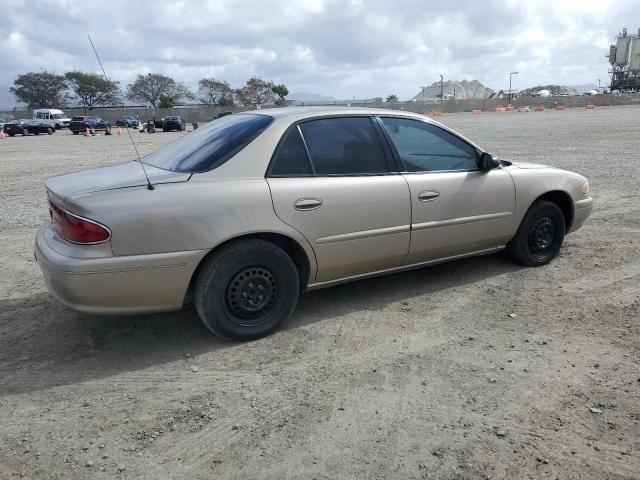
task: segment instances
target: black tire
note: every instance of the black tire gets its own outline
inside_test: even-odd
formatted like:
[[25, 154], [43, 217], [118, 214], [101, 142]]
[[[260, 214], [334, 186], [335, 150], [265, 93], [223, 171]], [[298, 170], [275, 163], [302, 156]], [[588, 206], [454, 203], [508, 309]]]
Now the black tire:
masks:
[[41, 133], [39, 131], [35, 131], [34, 134], [35, 135], [37, 136]]
[[204, 325], [215, 334], [225, 339], [246, 341], [263, 337], [271, 333], [284, 324], [292, 314], [297, 302], [300, 288], [298, 272], [294, 263], [287, 253], [274, 244], [258, 239], [238, 241], [223, 247], [212, 255], [202, 267], [196, 282], [194, 299], [196, 308]]
[[535, 267], [547, 264], [557, 255], [562, 245], [565, 234], [565, 219], [561, 210], [556, 204], [546, 201], [536, 201], [529, 209], [521, 223], [516, 234], [507, 247], [509, 254], [519, 263], [525, 266]]
[[112, 134], [110, 130], [106, 130], [105, 133], [105, 135], [112, 135]]
[[29, 134], [29, 130], [25, 128], [25, 129], [22, 130], [22, 135], [24, 136], [28, 136]]
[[79, 135], [79, 131], [72, 131], [74, 135]]
[[14, 137], [15, 135], [15, 133], [9, 133], [10, 138], [11, 137]]
[[50, 128], [47, 129], [47, 134], [50, 135], [52, 135], [54, 133], [54, 129]]

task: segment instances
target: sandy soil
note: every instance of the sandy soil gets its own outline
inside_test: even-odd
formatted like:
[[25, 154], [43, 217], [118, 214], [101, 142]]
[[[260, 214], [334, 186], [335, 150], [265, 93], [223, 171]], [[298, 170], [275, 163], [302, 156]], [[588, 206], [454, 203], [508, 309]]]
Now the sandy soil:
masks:
[[[521, 269], [502, 254], [476, 258], [305, 294], [288, 328], [266, 339], [246, 344], [225, 343], [208, 334], [193, 309], [171, 314], [122, 317], [89, 317], [69, 311], [48, 296], [31, 250], [36, 228], [47, 217], [43, 177], [86, 166], [112, 163], [133, 157], [127, 136], [82, 138], [61, 131], [52, 136], [0, 139], [0, 262], [0, 478], [209, 479], [213, 478], [326, 479], [640, 479], [640, 127], [638, 106], [557, 112], [446, 115], [441, 120], [504, 158], [533, 160], [574, 170], [590, 178], [597, 206], [584, 228], [569, 236], [558, 259], [542, 269]], [[149, 151], [177, 137], [177, 133], [134, 136], [141, 150]]]

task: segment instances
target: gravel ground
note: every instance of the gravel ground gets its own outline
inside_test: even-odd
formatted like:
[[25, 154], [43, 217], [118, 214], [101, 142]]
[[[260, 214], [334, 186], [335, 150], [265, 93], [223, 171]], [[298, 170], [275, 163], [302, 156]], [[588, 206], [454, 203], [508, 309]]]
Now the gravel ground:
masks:
[[[518, 267], [501, 254], [471, 259], [305, 294], [288, 328], [268, 338], [247, 344], [225, 343], [208, 334], [193, 309], [162, 315], [118, 317], [89, 317], [69, 311], [48, 296], [31, 250], [37, 225], [47, 218], [43, 177], [61, 172], [133, 158], [127, 136], [82, 138], [60, 131], [53, 136], [0, 139], [0, 232], [2, 272], [0, 279], [0, 478], [208, 479], [212, 478], [513, 479], [640, 479], [640, 193], [640, 107], [618, 107], [558, 112], [447, 115], [441, 120], [504, 158], [537, 161], [577, 171], [590, 179], [596, 202], [594, 213], [582, 229], [568, 237], [558, 259], [537, 270]], [[146, 153], [177, 137], [179, 133], [133, 134], [140, 150]]]

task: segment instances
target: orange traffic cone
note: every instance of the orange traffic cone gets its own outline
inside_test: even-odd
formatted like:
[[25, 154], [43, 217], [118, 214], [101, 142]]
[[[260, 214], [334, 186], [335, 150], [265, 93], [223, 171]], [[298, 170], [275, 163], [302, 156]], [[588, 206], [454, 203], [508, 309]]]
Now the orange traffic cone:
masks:
[[89, 131], [89, 130], [88, 126], [85, 131], [85, 132], [84, 136], [86, 137], [90, 137], [91, 135]]
[[0, 128], [0, 140], [6, 139], [5, 138], [5, 136], [3, 128]]
[[118, 127], [117, 134], [118, 135], [122, 135], [123, 133], [123, 131], [121, 127]]

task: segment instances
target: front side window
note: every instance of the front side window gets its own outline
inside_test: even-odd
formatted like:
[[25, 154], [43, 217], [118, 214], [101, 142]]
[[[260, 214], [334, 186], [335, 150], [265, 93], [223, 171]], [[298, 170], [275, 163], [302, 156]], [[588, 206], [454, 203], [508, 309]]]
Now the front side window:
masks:
[[271, 116], [256, 114], [234, 114], [216, 120], [161, 148], [144, 157], [143, 162], [162, 169], [178, 172], [189, 173], [200, 173], [214, 169], [232, 157], [264, 131], [274, 121]]
[[403, 118], [379, 117], [389, 135], [405, 167], [407, 172], [471, 170], [478, 169], [476, 158], [477, 154], [473, 147], [452, 134], [434, 125], [416, 120]]
[[300, 128], [310, 154], [316, 175], [344, 175], [387, 174], [390, 170], [385, 155], [371, 119], [367, 117], [350, 117], [348, 118], [332, 118], [313, 120], [300, 124]]

